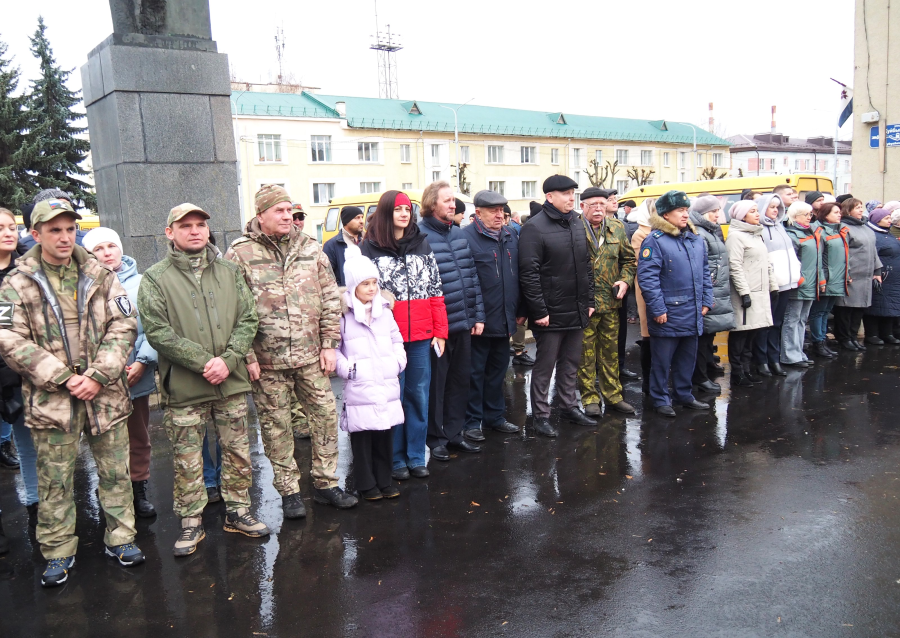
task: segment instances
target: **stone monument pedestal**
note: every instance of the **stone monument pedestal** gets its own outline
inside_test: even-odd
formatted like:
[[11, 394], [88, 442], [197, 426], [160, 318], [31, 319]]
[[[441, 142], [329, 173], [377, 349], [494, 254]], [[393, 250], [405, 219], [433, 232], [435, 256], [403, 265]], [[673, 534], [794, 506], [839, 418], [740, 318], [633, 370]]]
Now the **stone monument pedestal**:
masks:
[[114, 33], [89, 54], [88, 62], [81, 69], [100, 219], [102, 224], [116, 230], [123, 239], [125, 252], [135, 258], [141, 271], [165, 256], [167, 248], [164, 230], [169, 210], [182, 202], [192, 202], [210, 213], [210, 228], [221, 251], [242, 232], [238, 188], [239, 177], [230, 103], [230, 82], [227, 55], [216, 52], [215, 41], [201, 38]]

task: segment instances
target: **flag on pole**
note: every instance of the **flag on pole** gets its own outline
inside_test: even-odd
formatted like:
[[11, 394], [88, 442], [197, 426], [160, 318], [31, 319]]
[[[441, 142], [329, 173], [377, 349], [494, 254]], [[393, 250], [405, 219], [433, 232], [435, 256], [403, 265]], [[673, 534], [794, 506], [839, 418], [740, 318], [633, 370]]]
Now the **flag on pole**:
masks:
[[841, 97], [841, 103], [842, 109], [839, 117], [838, 124], [839, 129], [852, 115], [853, 111], [853, 91], [849, 87], [843, 86]]

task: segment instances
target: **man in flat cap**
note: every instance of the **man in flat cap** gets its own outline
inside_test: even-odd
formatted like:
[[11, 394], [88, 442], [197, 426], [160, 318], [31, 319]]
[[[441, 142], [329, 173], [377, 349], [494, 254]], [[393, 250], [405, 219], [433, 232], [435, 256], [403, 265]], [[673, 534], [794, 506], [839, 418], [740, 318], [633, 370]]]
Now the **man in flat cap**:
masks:
[[354, 245], [359, 246], [362, 242], [364, 226], [364, 213], [361, 208], [354, 206], [344, 206], [339, 213], [342, 226], [342, 231], [326, 242], [323, 249], [331, 264], [332, 270], [338, 286], [345, 286], [343, 270], [345, 258], [345, 252], [348, 245]]
[[[632, 286], [637, 267], [633, 249], [622, 224], [608, 208], [607, 191], [591, 186], [582, 193], [581, 200], [586, 236], [593, 266], [595, 311], [584, 333], [582, 359], [578, 374], [579, 386], [585, 413], [589, 416], [601, 416], [600, 398], [601, 394], [607, 407], [621, 413], [634, 414], [634, 408], [624, 400], [619, 375], [619, 336], [621, 328], [619, 314], [626, 293]], [[599, 377], [600, 394], [594, 385]]]
[[518, 275], [518, 236], [504, 222], [506, 198], [494, 191], [481, 190], [474, 197], [476, 217], [473, 223], [466, 226], [462, 232], [467, 239], [473, 255], [483, 298], [485, 318], [483, 333], [471, 337], [471, 370], [464, 436], [470, 440], [479, 442], [484, 440], [483, 430], [489, 429], [503, 433], [519, 432], [520, 427], [506, 421], [503, 384], [509, 365], [509, 339], [516, 331], [517, 326], [525, 323], [524, 308], [520, 306]]
[[543, 189], [546, 199], [540, 211], [531, 216], [521, 231], [519, 243], [519, 277], [520, 289], [527, 305], [527, 316], [537, 344], [537, 353], [531, 381], [531, 402], [535, 430], [544, 436], [555, 437], [559, 433], [550, 425], [549, 385], [555, 367], [556, 371], [556, 393], [562, 409], [561, 416], [574, 423], [586, 426], [596, 425], [596, 421], [586, 416], [579, 407], [576, 390], [576, 375], [581, 360], [583, 333], [595, 308], [593, 274], [583, 221], [574, 211], [576, 182], [565, 175], [553, 175], [544, 182]]
[[268, 527], [250, 515], [252, 471], [248, 433], [248, 409], [246, 395], [251, 389], [245, 360], [257, 331], [258, 321], [254, 300], [237, 265], [223, 259], [209, 240], [208, 213], [197, 206], [186, 202], [170, 210], [165, 231], [170, 243], [167, 256], [144, 273], [138, 292], [138, 305], [147, 341], [158, 351], [165, 429], [174, 449], [174, 507], [183, 528], [173, 548], [175, 557], [191, 555], [205, 536], [201, 515], [208, 499], [203, 476], [202, 447], [207, 423], [213, 421], [222, 455], [221, 485], [226, 507], [224, 530], [258, 538], [270, 534]]
[[[300, 232], [292, 225], [290, 197], [283, 187], [265, 184], [255, 196], [257, 215], [247, 225], [244, 236], [233, 241], [224, 258], [238, 265], [254, 298], [260, 325], [247, 359], [266, 454], [272, 463], [275, 487], [281, 495], [285, 518], [303, 518], [306, 514], [300, 491], [300, 473], [295, 461], [291, 421], [291, 402], [295, 395], [306, 411], [312, 444], [311, 463], [315, 502], [343, 509], [355, 506], [358, 500], [338, 487], [337, 468], [337, 415], [334, 397], [328, 375], [336, 369], [335, 349], [340, 341], [340, 303], [338, 289], [329, 259], [313, 239]], [[361, 218], [361, 212], [357, 208], [349, 213]]]
[[106, 525], [104, 536], [105, 553], [127, 568], [144, 562], [144, 556], [134, 541], [136, 530], [130, 475], [127, 421], [131, 408], [129, 392], [123, 380], [128, 356], [134, 344], [137, 330], [136, 312], [115, 273], [101, 266], [91, 254], [76, 244], [76, 220], [81, 219], [67, 200], [53, 198], [36, 203], [32, 213], [32, 235], [37, 244], [22, 257], [0, 287], [0, 355], [8, 366], [21, 376], [26, 425], [30, 428], [37, 454], [39, 507], [36, 536], [47, 565], [40, 581], [46, 588], [66, 583], [78, 543], [72, 485], [82, 432], [92, 451], [99, 480], [99, 496]]

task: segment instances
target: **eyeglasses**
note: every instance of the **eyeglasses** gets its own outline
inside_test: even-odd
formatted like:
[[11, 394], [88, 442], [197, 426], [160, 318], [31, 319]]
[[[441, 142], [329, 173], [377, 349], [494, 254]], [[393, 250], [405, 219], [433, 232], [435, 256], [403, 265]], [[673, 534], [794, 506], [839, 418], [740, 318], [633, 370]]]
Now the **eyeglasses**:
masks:
[[295, 213], [293, 216], [293, 220], [296, 221], [301, 221], [305, 220], [306, 214], [307, 213]]
[[584, 209], [601, 208], [605, 207], [605, 203], [596, 203], [584, 204], [583, 202], [582, 207]]

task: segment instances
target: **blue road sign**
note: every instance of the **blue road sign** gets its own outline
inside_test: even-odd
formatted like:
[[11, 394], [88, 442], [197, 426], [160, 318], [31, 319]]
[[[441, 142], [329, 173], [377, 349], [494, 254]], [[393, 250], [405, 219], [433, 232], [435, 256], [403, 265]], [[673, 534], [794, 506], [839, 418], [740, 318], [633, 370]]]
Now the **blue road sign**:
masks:
[[[900, 124], [889, 124], [886, 129], [886, 147], [900, 147]], [[880, 144], [879, 136], [881, 127], [875, 126], [870, 129], [870, 148], [879, 148]]]

